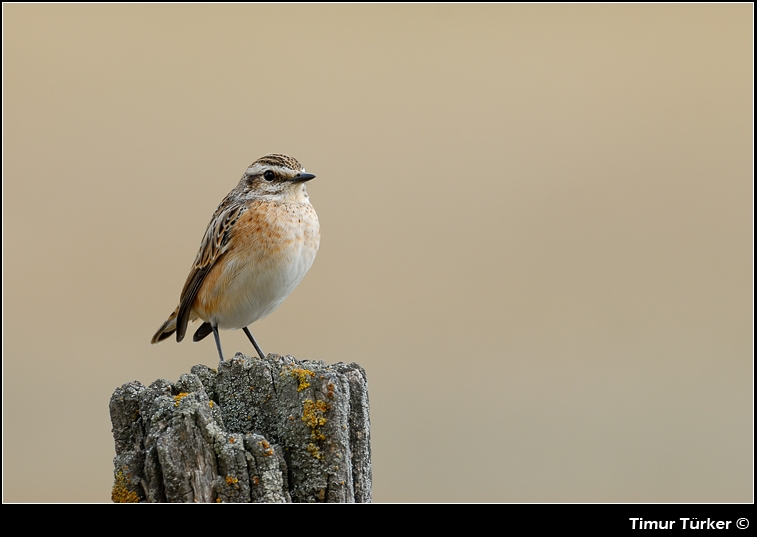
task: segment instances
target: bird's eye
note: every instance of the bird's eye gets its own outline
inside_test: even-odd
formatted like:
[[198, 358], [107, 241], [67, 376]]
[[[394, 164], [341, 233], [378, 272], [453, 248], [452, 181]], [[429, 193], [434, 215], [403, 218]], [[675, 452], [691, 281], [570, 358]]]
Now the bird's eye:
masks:
[[269, 170], [267, 170], [263, 175], [264, 179], [269, 182], [274, 180], [275, 175], [273, 171]]

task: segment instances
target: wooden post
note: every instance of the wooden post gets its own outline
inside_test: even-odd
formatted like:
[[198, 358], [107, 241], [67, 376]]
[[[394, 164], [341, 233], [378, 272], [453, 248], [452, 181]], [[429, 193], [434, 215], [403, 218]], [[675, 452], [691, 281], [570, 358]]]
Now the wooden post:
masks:
[[175, 383], [159, 379], [147, 387], [135, 381], [116, 389], [109, 402], [115, 445], [113, 502], [371, 502], [371, 461], [369, 405], [365, 371], [356, 363], [327, 365], [323, 362], [299, 361], [292, 357], [270, 354], [263, 360], [238, 354], [232, 359], [221, 363], [217, 371], [202, 365], [195, 366]]

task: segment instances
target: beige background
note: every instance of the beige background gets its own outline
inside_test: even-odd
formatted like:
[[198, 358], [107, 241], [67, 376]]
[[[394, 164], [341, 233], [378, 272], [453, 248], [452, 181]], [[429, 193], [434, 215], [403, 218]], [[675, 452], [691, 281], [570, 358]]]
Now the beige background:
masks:
[[[148, 344], [153, 333], [174, 307], [209, 217], [252, 160], [272, 151], [289, 153], [318, 175], [308, 188], [322, 224], [322, 247], [311, 271], [281, 309], [251, 328], [265, 350], [307, 359], [358, 362], [369, 372], [375, 501], [630, 502], [753, 502], [753, 108], [752, 5], [182, 5], [3, 5], [3, 500], [14, 502], [98, 502], [110, 499], [113, 449], [107, 403], [114, 388], [130, 380], [176, 379], [196, 363], [217, 364], [214, 341]], [[241, 331], [221, 334], [228, 353], [254, 352]]]

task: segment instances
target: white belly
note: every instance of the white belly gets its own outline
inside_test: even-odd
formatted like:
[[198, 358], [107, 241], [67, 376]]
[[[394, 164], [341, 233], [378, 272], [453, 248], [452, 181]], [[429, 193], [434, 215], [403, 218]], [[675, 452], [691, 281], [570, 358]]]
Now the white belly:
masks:
[[227, 263], [225, 272], [234, 273], [224, 292], [230, 299], [211, 322], [215, 321], [220, 329], [241, 329], [270, 314], [281, 304], [300, 282], [311, 266], [315, 258], [316, 248], [305, 248], [301, 244], [299, 248], [291, 248], [276, 260], [269, 260], [256, 266], [237, 258]]

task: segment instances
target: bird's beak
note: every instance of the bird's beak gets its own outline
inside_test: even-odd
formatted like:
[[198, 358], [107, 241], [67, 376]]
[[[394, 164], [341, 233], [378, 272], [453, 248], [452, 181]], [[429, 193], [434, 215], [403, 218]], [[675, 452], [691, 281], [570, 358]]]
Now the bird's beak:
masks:
[[308, 173], [300, 173], [296, 175], [296, 176], [292, 178], [292, 182], [295, 183], [305, 182], [310, 180], [316, 177], [315, 175]]

